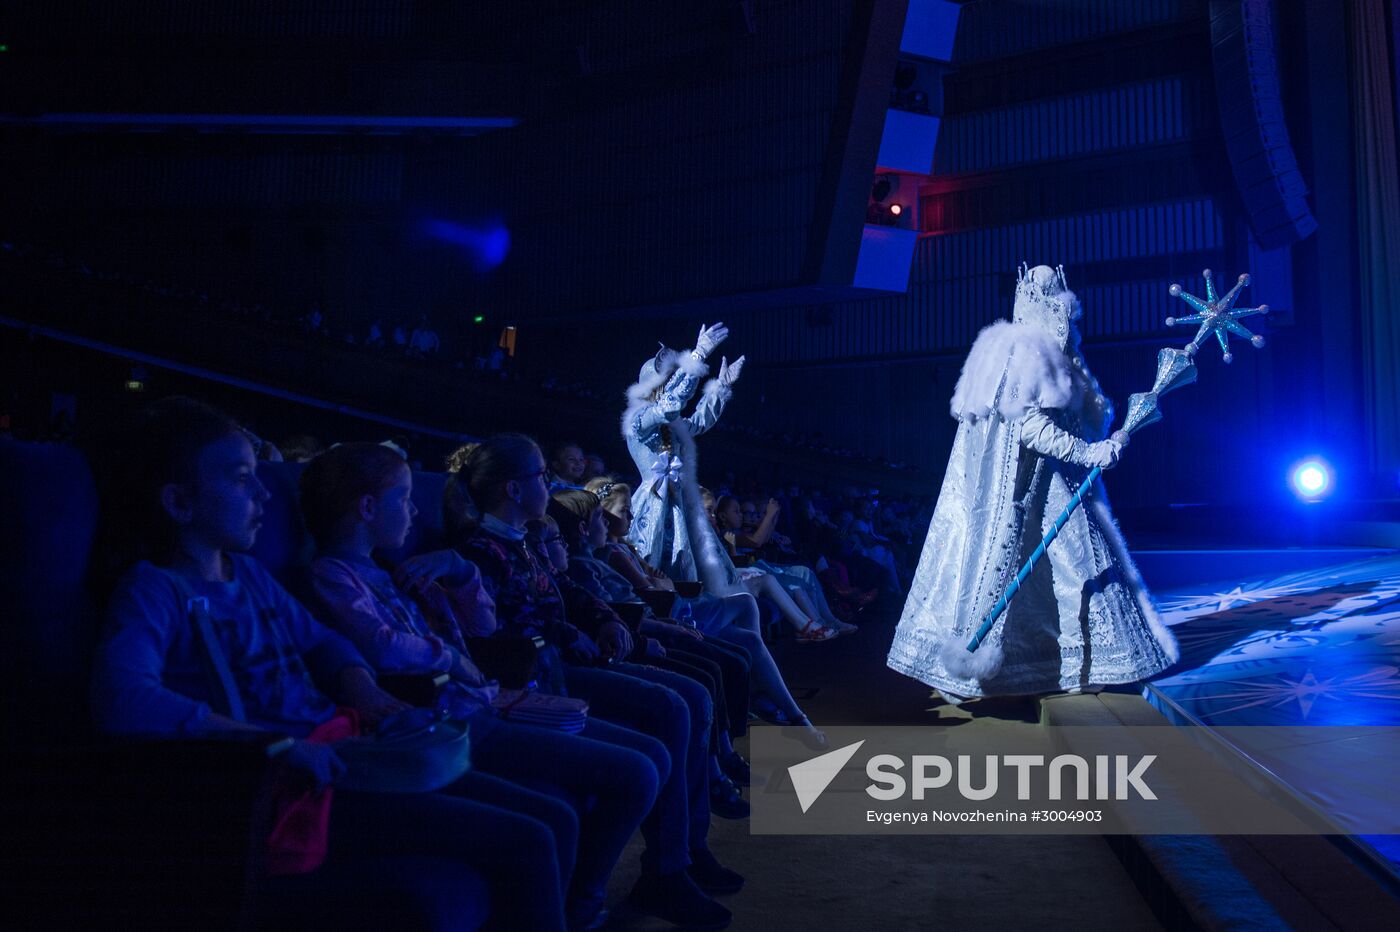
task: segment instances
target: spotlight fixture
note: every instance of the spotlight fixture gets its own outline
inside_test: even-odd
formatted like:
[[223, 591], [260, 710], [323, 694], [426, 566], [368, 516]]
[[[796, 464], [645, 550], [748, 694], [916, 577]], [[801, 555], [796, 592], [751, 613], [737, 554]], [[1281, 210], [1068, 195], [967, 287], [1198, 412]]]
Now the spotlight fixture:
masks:
[[888, 201], [899, 190], [901, 179], [899, 173], [887, 172], [877, 175], [873, 181], [867, 211], [867, 223], [890, 225], [897, 225], [905, 209], [904, 205]]
[[1303, 501], [1314, 502], [1326, 497], [1332, 492], [1334, 483], [1334, 473], [1330, 465], [1324, 460], [1318, 457], [1310, 457], [1297, 463], [1291, 468], [1289, 481], [1295, 495]]
[[868, 206], [866, 222], [890, 226], [896, 226], [900, 224], [904, 208], [899, 204], [889, 204], [873, 203]]

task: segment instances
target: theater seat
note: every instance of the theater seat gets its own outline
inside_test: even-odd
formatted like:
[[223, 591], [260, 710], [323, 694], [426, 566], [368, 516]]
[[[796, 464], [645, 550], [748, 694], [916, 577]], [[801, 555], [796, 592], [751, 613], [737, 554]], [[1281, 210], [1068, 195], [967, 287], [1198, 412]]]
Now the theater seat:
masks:
[[97, 496], [91, 472], [83, 456], [74, 447], [0, 440], [0, 614], [0, 677], [3, 681], [0, 720], [7, 747], [87, 739], [90, 735], [87, 687], [96, 632], [96, 614], [87, 586], [88, 559], [96, 532]]

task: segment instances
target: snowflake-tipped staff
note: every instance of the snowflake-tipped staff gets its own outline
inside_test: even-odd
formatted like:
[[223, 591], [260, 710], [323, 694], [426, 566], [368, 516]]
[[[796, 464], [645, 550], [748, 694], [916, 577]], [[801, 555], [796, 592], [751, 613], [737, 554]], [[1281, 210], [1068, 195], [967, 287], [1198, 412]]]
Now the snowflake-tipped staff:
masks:
[[[1164, 348], [1159, 351], [1157, 374], [1151, 391], [1130, 396], [1123, 424], [1111, 437], [1124, 446], [1136, 431], [1162, 418], [1157, 402], [1163, 394], [1196, 381], [1198, 373], [1192, 358], [1213, 333], [1221, 346], [1224, 363], [1232, 362], [1228, 339], [1230, 333], [1248, 339], [1255, 348], [1262, 348], [1265, 340], [1238, 323], [1238, 318], [1269, 313], [1267, 304], [1252, 308], [1235, 308], [1234, 304], [1243, 288], [1250, 283], [1250, 275], [1242, 274], [1233, 288], [1222, 298], [1217, 295], [1211, 271], [1203, 271], [1207, 289], [1205, 300], [1185, 292], [1176, 283], [1170, 286], [1170, 294], [1182, 300], [1198, 312], [1187, 317], [1166, 319], [1166, 325], [1201, 324], [1197, 334], [1182, 350]], [[991, 631], [1021, 586], [1102, 473], [1102, 467], [1094, 467], [1017, 574], [1005, 593], [988, 614], [965, 648], [970, 653], [975, 652]]]

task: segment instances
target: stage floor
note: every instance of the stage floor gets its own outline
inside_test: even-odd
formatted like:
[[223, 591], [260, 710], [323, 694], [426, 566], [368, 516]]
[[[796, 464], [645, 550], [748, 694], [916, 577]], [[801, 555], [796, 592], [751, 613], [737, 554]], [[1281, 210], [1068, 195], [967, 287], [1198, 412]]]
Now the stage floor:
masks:
[[[1340, 740], [1303, 738], [1285, 747], [1236, 748], [1344, 825], [1377, 825], [1375, 813], [1395, 811], [1400, 717], [1400, 552], [1338, 549], [1258, 551], [1148, 551], [1136, 554], [1140, 568], [1181, 648], [1181, 663], [1145, 688], [1145, 698], [1175, 722], [1208, 726], [1242, 725], [1371, 726], [1378, 730]], [[1400, 835], [1359, 835], [1359, 848], [1394, 878], [1400, 878]], [[1345, 796], [1331, 787], [1337, 772], [1347, 772], [1349, 788]], [[1357, 793], [1358, 773], [1366, 790]]]

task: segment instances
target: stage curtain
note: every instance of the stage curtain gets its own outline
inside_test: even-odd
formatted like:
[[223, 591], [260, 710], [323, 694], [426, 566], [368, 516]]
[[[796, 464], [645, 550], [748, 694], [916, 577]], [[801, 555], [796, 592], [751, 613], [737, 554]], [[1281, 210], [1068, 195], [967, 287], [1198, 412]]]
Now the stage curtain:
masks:
[[[1347, 0], [1354, 116], [1359, 285], [1364, 345], [1365, 410], [1372, 470], [1391, 476], [1400, 468], [1400, 163], [1397, 158], [1395, 90], [1385, 0]], [[1344, 307], [1317, 308], [1323, 315], [1346, 313]]]

